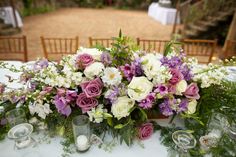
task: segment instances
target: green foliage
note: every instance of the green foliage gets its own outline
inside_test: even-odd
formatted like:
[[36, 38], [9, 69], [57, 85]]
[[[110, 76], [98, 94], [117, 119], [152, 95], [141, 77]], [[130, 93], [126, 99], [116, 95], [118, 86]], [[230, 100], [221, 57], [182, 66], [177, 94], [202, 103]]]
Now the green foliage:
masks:
[[[201, 151], [200, 146], [198, 140], [203, 135], [207, 134], [207, 123], [212, 114], [218, 112], [223, 114], [227, 117], [229, 122], [231, 123], [236, 121], [236, 105], [235, 107], [236, 101], [236, 83], [230, 82], [223, 82], [222, 86], [213, 86], [206, 88], [201, 89], [201, 97], [199, 101], [197, 111], [194, 115], [186, 117], [185, 122], [185, 129], [195, 131], [192, 133], [197, 140], [197, 144], [196, 148], [190, 150], [191, 156], [196, 157], [203, 156], [204, 151]], [[229, 137], [227, 133], [225, 133], [216, 147], [212, 148], [211, 152], [214, 157], [229, 157], [233, 156], [231, 152], [236, 152], [236, 141]], [[161, 134], [162, 143], [170, 149], [173, 149], [175, 146], [171, 138], [172, 134], [175, 130], [179, 130], [179, 128], [164, 128], [163, 126]], [[197, 119], [193, 117], [199, 117]]]

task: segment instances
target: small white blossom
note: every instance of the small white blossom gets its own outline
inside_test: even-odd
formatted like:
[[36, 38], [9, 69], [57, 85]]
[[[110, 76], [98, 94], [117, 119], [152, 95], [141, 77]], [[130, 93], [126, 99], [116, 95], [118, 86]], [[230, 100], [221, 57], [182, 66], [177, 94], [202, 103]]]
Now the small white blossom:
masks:
[[32, 103], [28, 106], [29, 108], [30, 114], [33, 115], [36, 113], [39, 114], [37, 115], [43, 119], [45, 119], [48, 114], [53, 112], [51, 111], [50, 106], [48, 103], [43, 104], [43, 101], [42, 100], [38, 100], [36, 101], [33, 103]]
[[92, 108], [90, 112], [89, 110], [87, 113], [89, 116], [89, 118], [91, 122], [100, 123], [104, 120], [102, 119], [106, 119], [109, 114], [107, 114], [107, 110], [105, 109], [103, 109], [103, 105], [101, 104], [99, 105], [95, 108]]
[[122, 77], [120, 72], [117, 68], [111, 67], [109, 67], [105, 69], [104, 72], [104, 76], [102, 76], [102, 81], [107, 85], [119, 85], [121, 83]]

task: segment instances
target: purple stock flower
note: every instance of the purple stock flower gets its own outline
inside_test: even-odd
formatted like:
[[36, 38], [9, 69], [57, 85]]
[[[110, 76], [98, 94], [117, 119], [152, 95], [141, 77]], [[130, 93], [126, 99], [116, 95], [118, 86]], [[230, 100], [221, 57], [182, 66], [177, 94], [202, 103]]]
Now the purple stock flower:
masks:
[[136, 58], [138, 59], [134, 59], [136, 60], [130, 64], [134, 67], [135, 71], [135, 76], [141, 76], [143, 73], [143, 71], [141, 67], [141, 59], [140, 58]]
[[187, 110], [188, 102], [188, 100], [187, 99], [183, 99], [182, 101], [181, 99], [180, 105], [179, 103], [177, 113], [179, 113]]
[[169, 60], [167, 57], [163, 57], [160, 61], [161, 61], [162, 65], [168, 66], [170, 68], [177, 68], [183, 64], [182, 62], [182, 58], [178, 56], [173, 56], [175, 57], [171, 57]]
[[48, 60], [46, 59], [41, 59], [43, 60], [36, 61], [33, 66], [33, 70], [36, 71], [38, 71], [47, 67], [48, 65]]
[[68, 117], [71, 113], [72, 110], [71, 109], [70, 105], [68, 105], [68, 102], [66, 98], [65, 97], [61, 97], [58, 95], [57, 94], [54, 98], [54, 102], [59, 113], [60, 113], [67, 116]]
[[140, 107], [145, 109], [149, 109], [152, 108], [153, 104], [155, 100], [155, 93], [150, 93], [145, 99], [141, 100], [141, 102], [139, 104]]
[[110, 65], [112, 63], [112, 59], [110, 54], [106, 52], [103, 52], [101, 56], [101, 62], [105, 65]]
[[181, 65], [180, 70], [183, 75], [185, 80], [188, 81], [192, 79], [193, 75], [191, 72], [191, 69], [186, 65], [183, 66], [182, 67]]
[[141, 76], [143, 73], [143, 71], [141, 67], [141, 61], [140, 59], [136, 59], [135, 61], [130, 64], [132, 65], [126, 64], [125, 65], [120, 67], [121, 71], [123, 71], [124, 76], [126, 77], [128, 81], [131, 81], [134, 76]]
[[173, 111], [170, 105], [170, 103], [169, 99], [165, 99], [164, 102], [159, 105], [160, 110], [163, 115], [168, 116], [173, 115]]
[[168, 87], [166, 85], [162, 84], [158, 85], [157, 85], [155, 90], [154, 91], [154, 92], [159, 93], [161, 94], [159, 95], [163, 95], [161, 96], [168, 94]]
[[105, 93], [105, 98], [109, 100], [110, 100], [111, 104], [112, 103], [116, 101], [120, 91], [118, 87], [114, 87], [114, 89], [110, 91], [106, 94]]

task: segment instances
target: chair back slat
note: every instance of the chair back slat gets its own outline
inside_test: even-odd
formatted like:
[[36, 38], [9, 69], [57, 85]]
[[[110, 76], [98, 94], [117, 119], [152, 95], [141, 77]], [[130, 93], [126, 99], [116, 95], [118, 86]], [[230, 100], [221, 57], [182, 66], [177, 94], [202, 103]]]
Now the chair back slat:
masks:
[[143, 39], [137, 38], [137, 43], [139, 46], [141, 50], [149, 52], [153, 52], [154, 51], [159, 53], [164, 52], [165, 44], [169, 41], [167, 40], [157, 40]]
[[110, 38], [95, 38], [89, 37], [89, 43], [90, 47], [94, 47], [98, 45], [104, 46], [104, 47], [108, 48], [112, 47], [113, 42], [114, 44], [114, 39]]
[[16, 60], [26, 62], [28, 61], [27, 52], [27, 43], [26, 36], [21, 36], [23, 37], [0, 37], [0, 60]]
[[230, 58], [228, 57], [236, 56], [236, 40], [227, 40], [226, 43], [226, 48], [224, 54], [225, 52], [225, 58]]
[[41, 41], [44, 53], [44, 57], [50, 60], [56, 60], [54, 61], [60, 60], [60, 58], [64, 55], [71, 54], [75, 54], [77, 50], [79, 47], [79, 39], [78, 37], [72, 38], [55, 38], [41, 37]]
[[188, 39], [184, 39], [183, 42], [183, 49], [184, 49], [187, 56], [193, 56], [198, 57], [200, 63], [210, 63], [212, 59], [212, 57], [215, 52], [215, 50], [217, 42], [216, 40], [202, 40]]

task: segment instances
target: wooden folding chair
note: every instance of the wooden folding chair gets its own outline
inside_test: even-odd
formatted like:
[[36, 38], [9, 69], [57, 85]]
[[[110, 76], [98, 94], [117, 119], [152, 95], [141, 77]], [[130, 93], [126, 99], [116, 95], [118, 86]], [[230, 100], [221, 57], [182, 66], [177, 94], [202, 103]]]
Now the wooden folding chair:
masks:
[[114, 39], [110, 38], [95, 38], [89, 37], [89, 43], [90, 47], [94, 47], [100, 45], [100, 46], [104, 46], [104, 47], [108, 48], [112, 47], [113, 42], [114, 44]]
[[187, 55], [188, 56], [193, 56], [199, 59], [199, 63], [210, 63], [212, 60], [213, 55], [215, 52], [216, 47], [217, 43], [217, 40], [206, 40], [184, 39], [183, 42], [183, 47], [184, 51]]
[[0, 60], [14, 60], [26, 62], [28, 61], [27, 54], [27, 43], [26, 36], [21, 36], [23, 37], [0, 37]]
[[227, 40], [226, 43], [225, 51], [224, 52], [225, 58], [229, 58], [233, 56], [236, 56], [236, 40]]
[[77, 50], [79, 47], [79, 37], [76, 36], [75, 38], [50, 38], [41, 36], [41, 41], [43, 49], [44, 55], [44, 57], [50, 60], [52, 60], [56, 61], [60, 60], [63, 55], [74, 54], [75, 54]]
[[154, 51], [159, 53], [163, 53], [164, 51], [164, 50], [166, 43], [170, 42], [167, 40], [157, 40], [143, 39], [137, 38], [137, 44], [140, 48], [141, 50], [149, 52], [153, 52]]

